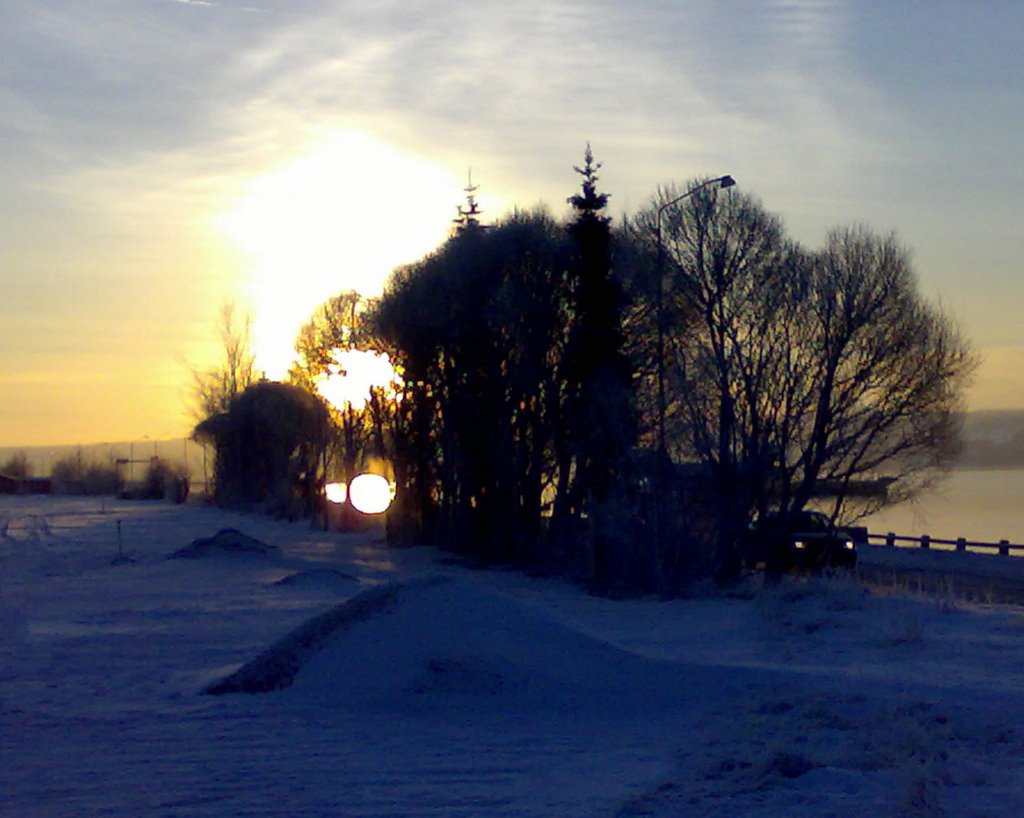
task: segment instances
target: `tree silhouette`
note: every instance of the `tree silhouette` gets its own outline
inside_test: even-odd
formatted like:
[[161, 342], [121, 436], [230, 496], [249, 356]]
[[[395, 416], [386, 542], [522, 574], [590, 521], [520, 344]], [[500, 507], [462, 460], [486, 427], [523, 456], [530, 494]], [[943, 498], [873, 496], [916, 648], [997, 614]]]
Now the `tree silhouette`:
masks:
[[335, 362], [333, 354], [335, 350], [364, 349], [370, 344], [370, 331], [364, 318], [371, 303], [356, 291], [350, 290], [336, 294], [319, 306], [305, 325], [300, 329], [295, 342], [297, 359], [289, 370], [289, 381], [314, 391], [317, 379], [328, 373]]
[[440, 544], [491, 560], [526, 560], [540, 541], [544, 487], [554, 483], [551, 414], [562, 407], [556, 375], [566, 328], [568, 247], [562, 230], [544, 213], [517, 213], [486, 231], [471, 228], [457, 233], [433, 255], [396, 273], [375, 312], [379, 333], [394, 351], [406, 384], [400, 405], [396, 438], [403, 483], [398, 488], [410, 504], [398, 511]]
[[467, 185], [464, 189], [466, 196], [466, 203], [456, 207], [457, 215], [453, 220], [455, 234], [468, 230], [485, 229], [490, 225], [483, 225], [480, 221], [481, 212], [475, 195], [480, 186], [472, 183], [472, 172], [469, 170]]
[[264, 381], [252, 385], [231, 401], [227, 410], [199, 423], [193, 433], [198, 440], [212, 442], [216, 452], [214, 499], [221, 505], [233, 507], [261, 506], [272, 513], [291, 517], [312, 514], [323, 495], [323, 470], [328, 434], [328, 413], [322, 401], [299, 387], [282, 383]]
[[[751, 196], [696, 182], [679, 191], [669, 186], [622, 231], [612, 231], [592, 151], [587, 145], [570, 223], [560, 225], [543, 212], [516, 212], [482, 230], [472, 184], [452, 237], [434, 253], [396, 271], [370, 315], [375, 342], [392, 356], [405, 384], [390, 420], [398, 495], [388, 524], [394, 541], [429, 541], [481, 560], [544, 564], [570, 573], [605, 591], [618, 582], [673, 593], [696, 569], [727, 575], [739, 565], [741, 534], [755, 514], [798, 512], [830, 487], [833, 517], [849, 518], [867, 508], [853, 486], [861, 478], [890, 477], [891, 499], [912, 495], [940, 475], [956, 453], [958, 409], [975, 359], [950, 317], [920, 298], [906, 252], [890, 237], [879, 237], [865, 229], [834, 230], [822, 252], [808, 252], [786, 237], [780, 221]], [[657, 548], [647, 547], [647, 535], [662, 506], [672, 511]], [[669, 463], [657, 458], [663, 387]], [[659, 245], [654, 226], [664, 216]], [[668, 481], [650, 479], [671, 471]]]
[[617, 513], [609, 506], [613, 489], [622, 487], [627, 458], [636, 438], [632, 401], [632, 366], [625, 354], [622, 328], [623, 290], [613, 271], [611, 219], [603, 215], [609, 197], [597, 190], [599, 163], [595, 163], [589, 143], [585, 149], [583, 166], [573, 168], [582, 178], [582, 192], [567, 199], [576, 213], [567, 230], [574, 248], [569, 287], [573, 298], [568, 312], [572, 323], [560, 372], [565, 400], [558, 427], [559, 474], [565, 482], [572, 473], [574, 480], [559, 488], [553, 525], [560, 530], [573, 512], [585, 514], [590, 523], [590, 581], [603, 589], [610, 583], [611, 516]]
[[[725, 195], [709, 188], [668, 209], [663, 236], [669, 268], [668, 337], [669, 432], [674, 459], [695, 459], [705, 465], [715, 495], [716, 561], [724, 576], [736, 572], [739, 535], [753, 514], [798, 512], [819, 495], [825, 482], [833, 488], [833, 516], [849, 517], [868, 510], [857, 502], [879, 503], [909, 496], [928, 484], [952, 462], [957, 446], [956, 418], [975, 359], [952, 319], [921, 298], [907, 254], [892, 237], [878, 237], [863, 228], [833, 231], [824, 250], [811, 254], [785, 238], [780, 222], [750, 196], [732, 191]], [[881, 476], [893, 478], [890, 497], [865, 498], [849, 490], [854, 480]], [[640, 220], [650, 228], [661, 202], [673, 200], [675, 191], [668, 188]]]
[[193, 404], [192, 411], [196, 420], [200, 421], [226, 411], [234, 398], [239, 395], [249, 386], [263, 379], [263, 375], [256, 367], [254, 354], [252, 350], [251, 319], [247, 315], [240, 325], [236, 318], [234, 305], [228, 301], [221, 306], [218, 330], [224, 358], [218, 365], [206, 370], [193, 369]]
[[[333, 296], [320, 306], [300, 331], [296, 340], [297, 360], [290, 369], [289, 380], [313, 394], [319, 394], [320, 383], [331, 377], [346, 376], [339, 359], [347, 353], [371, 354], [379, 351], [380, 344], [368, 319], [373, 302], [354, 291], [346, 291]], [[328, 467], [331, 478], [348, 484], [371, 460], [383, 462], [387, 458], [389, 429], [393, 419], [395, 395], [386, 387], [370, 388], [365, 402], [330, 402], [327, 408], [332, 419]]]
[[18, 451], [10, 455], [0, 466], [0, 474], [15, 479], [24, 479], [30, 477], [30, 466], [27, 453], [23, 451]]

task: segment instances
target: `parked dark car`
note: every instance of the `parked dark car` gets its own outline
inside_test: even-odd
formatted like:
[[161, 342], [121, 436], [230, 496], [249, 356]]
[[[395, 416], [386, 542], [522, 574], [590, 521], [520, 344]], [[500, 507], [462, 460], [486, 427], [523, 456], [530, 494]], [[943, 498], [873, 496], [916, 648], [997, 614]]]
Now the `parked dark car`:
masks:
[[866, 541], [866, 529], [837, 527], [826, 515], [816, 511], [807, 510], [788, 515], [772, 514], [751, 524], [743, 550], [753, 567], [762, 563], [767, 573], [777, 574], [793, 572], [816, 573], [831, 569], [851, 569], [856, 566], [858, 545]]

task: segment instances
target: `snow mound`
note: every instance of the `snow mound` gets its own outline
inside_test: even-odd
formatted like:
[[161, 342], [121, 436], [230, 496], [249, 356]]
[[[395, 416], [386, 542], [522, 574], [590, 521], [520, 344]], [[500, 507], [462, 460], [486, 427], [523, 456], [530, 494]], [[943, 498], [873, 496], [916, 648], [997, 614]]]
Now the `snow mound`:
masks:
[[214, 536], [206, 538], [197, 538], [189, 545], [177, 550], [170, 555], [168, 559], [195, 559], [224, 554], [272, 555], [279, 553], [279, 549], [275, 546], [264, 543], [233, 528], [225, 528], [217, 532]]
[[319, 568], [299, 571], [285, 576], [271, 583], [272, 586], [319, 590], [346, 587], [359, 582], [358, 578], [338, 569]]
[[203, 692], [212, 695], [231, 693], [262, 693], [289, 687], [302, 666], [321, 648], [329, 637], [336, 636], [357, 623], [385, 611], [401, 594], [442, 581], [431, 578], [373, 588], [312, 618], [281, 638], [229, 676], [206, 687]]
[[371, 589], [305, 623], [225, 679], [206, 687], [206, 693], [263, 692], [288, 688], [288, 697], [320, 704], [406, 706], [452, 703], [454, 697], [461, 708], [474, 703], [514, 707], [552, 707], [562, 711], [596, 707], [617, 713], [637, 713], [680, 703], [682, 692], [692, 687], [697, 669], [638, 656], [566, 627], [549, 615], [500, 592], [476, 586], [472, 581], [430, 577]]

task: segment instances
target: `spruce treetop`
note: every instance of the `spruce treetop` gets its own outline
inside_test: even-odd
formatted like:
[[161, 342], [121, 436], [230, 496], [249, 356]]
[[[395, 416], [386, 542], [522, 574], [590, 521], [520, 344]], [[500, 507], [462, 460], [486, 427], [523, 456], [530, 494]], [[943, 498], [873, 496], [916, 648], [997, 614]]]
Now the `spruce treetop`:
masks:
[[455, 233], [460, 233], [468, 229], [483, 228], [489, 227], [489, 225], [481, 225], [479, 218], [483, 212], [479, 209], [475, 194], [479, 186], [472, 183], [471, 169], [468, 175], [468, 183], [464, 190], [466, 194], [466, 204], [457, 206], [457, 216], [453, 220]]
[[584, 156], [585, 161], [583, 167], [574, 166], [574, 170], [583, 177], [582, 186], [582, 195], [578, 194], [569, 197], [567, 201], [579, 212], [581, 218], [591, 217], [600, 218], [597, 214], [607, 206], [609, 195], [597, 192], [597, 183], [599, 179], [597, 172], [603, 165], [594, 161], [593, 154], [590, 143], [588, 141]]

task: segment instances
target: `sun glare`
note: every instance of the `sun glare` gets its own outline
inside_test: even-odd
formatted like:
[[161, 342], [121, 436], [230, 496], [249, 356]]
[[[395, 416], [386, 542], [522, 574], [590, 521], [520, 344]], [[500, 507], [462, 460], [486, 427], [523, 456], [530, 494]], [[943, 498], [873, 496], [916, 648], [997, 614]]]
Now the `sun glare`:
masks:
[[364, 408], [370, 396], [370, 390], [374, 387], [383, 387], [392, 390], [401, 385], [397, 378], [396, 372], [387, 355], [361, 350], [333, 350], [332, 357], [335, 362], [328, 374], [317, 382], [316, 387], [319, 394], [333, 406], [341, 410], [349, 407], [359, 411]]
[[396, 494], [396, 486], [381, 475], [365, 472], [358, 475], [352, 480], [351, 487], [342, 482], [329, 483], [325, 487], [325, 496], [330, 503], [341, 505], [348, 499], [356, 510], [365, 514], [381, 514], [389, 508]]
[[333, 134], [287, 164], [250, 182], [234, 207], [219, 220], [220, 229], [242, 251], [248, 262], [249, 298], [254, 314], [253, 335], [258, 365], [272, 378], [282, 378], [295, 357], [294, 341], [299, 329], [328, 297], [351, 288], [367, 295], [377, 295], [393, 268], [416, 259], [436, 248], [447, 235], [453, 210], [460, 200], [462, 184], [444, 169], [379, 142], [365, 133], [346, 131]]
[[335, 504], [342, 504], [346, 501], [347, 495], [347, 485], [342, 482], [333, 482], [325, 485], [325, 494], [328, 501]]
[[362, 473], [353, 479], [349, 489], [349, 499], [353, 506], [359, 511], [365, 514], [377, 514], [382, 513], [388, 509], [394, 496], [394, 488], [387, 479], [380, 475], [369, 473]]

